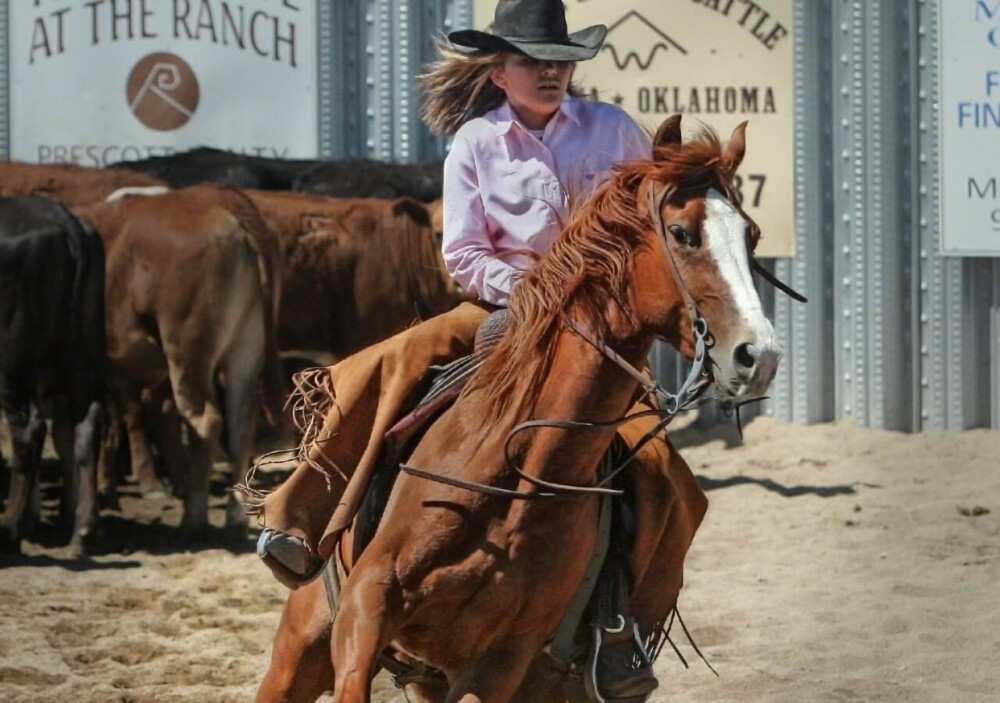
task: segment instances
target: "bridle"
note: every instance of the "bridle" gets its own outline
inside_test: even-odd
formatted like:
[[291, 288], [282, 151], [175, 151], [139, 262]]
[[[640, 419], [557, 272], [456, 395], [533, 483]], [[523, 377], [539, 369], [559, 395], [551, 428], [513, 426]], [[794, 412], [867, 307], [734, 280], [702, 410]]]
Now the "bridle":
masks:
[[[677, 414], [697, 405], [711, 382], [705, 369], [710, 337], [708, 323], [700, 313], [696, 303], [685, 284], [669, 242], [661, 214], [664, 203], [677, 192], [675, 186], [665, 186], [657, 190], [657, 182], [649, 180], [646, 191], [648, 215], [655, 231], [663, 241], [671, 271], [692, 324], [694, 351], [691, 369], [677, 393], [670, 393], [597, 338], [591, 331], [564, 312], [560, 318], [565, 325], [637, 381], [657, 407], [647, 411], [641, 411], [607, 422], [594, 422], [542, 419], [521, 422], [509, 431], [504, 442], [504, 455], [508, 468], [537, 489], [532, 491], [518, 491], [445, 476], [402, 464], [400, 469], [409, 474], [437, 482], [494, 496], [517, 500], [528, 500], [587, 495], [621, 495], [624, 491], [608, 487], [612, 480], [633, 461], [642, 447], [661, 433]], [[605, 473], [599, 481], [590, 486], [575, 486], [546, 481], [525, 473], [511, 457], [511, 442], [515, 436], [526, 430], [545, 427], [569, 430], [611, 430], [637, 419], [651, 416], [659, 417], [659, 422], [632, 447], [625, 459]], [[805, 302], [805, 298], [776, 278], [754, 260], [751, 253], [750, 258], [752, 268], [773, 285], [797, 300]]]

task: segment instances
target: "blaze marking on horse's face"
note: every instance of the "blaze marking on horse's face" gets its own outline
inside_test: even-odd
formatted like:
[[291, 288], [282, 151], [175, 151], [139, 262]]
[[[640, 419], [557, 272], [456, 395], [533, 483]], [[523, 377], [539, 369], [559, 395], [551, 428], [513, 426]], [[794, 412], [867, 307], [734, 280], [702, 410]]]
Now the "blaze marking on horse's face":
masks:
[[766, 318], [750, 272], [746, 240], [747, 222], [736, 208], [718, 191], [710, 189], [704, 202], [704, 213], [703, 229], [707, 235], [707, 247], [718, 268], [721, 278], [729, 286], [736, 309], [761, 344], [773, 345], [774, 337], [773, 328]]
[[705, 245], [717, 267], [719, 276], [729, 290], [734, 318], [723, 329], [729, 330], [713, 355], [720, 373], [716, 380], [727, 393], [735, 397], [756, 396], [762, 394], [774, 378], [781, 355], [772, 325], [765, 315], [751, 276], [746, 238], [748, 223], [742, 214], [718, 191], [710, 188], [704, 201], [704, 216], [702, 227], [706, 241]]

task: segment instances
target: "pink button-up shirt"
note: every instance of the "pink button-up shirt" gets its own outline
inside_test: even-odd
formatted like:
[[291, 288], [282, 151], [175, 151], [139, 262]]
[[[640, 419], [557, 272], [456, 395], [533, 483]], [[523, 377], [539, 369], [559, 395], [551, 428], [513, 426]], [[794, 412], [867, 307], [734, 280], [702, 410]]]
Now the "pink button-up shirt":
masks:
[[490, 303], [506, 307], [512, 289], [521, 275], [535, 263], [536, 257], [547, 252], [566, 222], [570, 205], [581, 200], [609, 175], [612, 164], [622, 160], [651, 158], [651, 137], [618, 106], [568, 96], [544, 129], [541, 141], [519, 122], [508, 102], [460, 127], [444, 165], [444, 216], [443, 255], [450, 273], [462, 287]]

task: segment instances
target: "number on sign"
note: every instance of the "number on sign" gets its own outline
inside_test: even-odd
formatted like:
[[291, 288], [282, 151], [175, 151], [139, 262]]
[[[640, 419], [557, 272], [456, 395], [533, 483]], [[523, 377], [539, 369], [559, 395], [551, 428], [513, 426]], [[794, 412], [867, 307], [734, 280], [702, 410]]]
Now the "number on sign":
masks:
[[[750, 174], [746, 177], [753, 188], [753, 192], [750, 204], [751, 207], [759, 207], [763, 189], [766, 179], [766, 174]], [[741, 204], [744, 200], [743, 189], [743, 177], [739, 175], [735, 175], [734, 182], [737, 196]]]

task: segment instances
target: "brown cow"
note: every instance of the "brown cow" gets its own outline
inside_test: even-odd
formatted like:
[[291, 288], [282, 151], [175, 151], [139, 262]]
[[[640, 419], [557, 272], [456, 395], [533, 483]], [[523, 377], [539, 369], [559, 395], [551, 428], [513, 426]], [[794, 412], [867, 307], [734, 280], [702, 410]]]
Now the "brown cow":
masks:
[[[237, 481], [242, 481], [250, 463], [257, 406], [256, 385], [261, 378], [270, 415], [277, 420], [285, 392], [273, 337], [280, 278], [277, 241], [252, 204], [240, 191], [216, 186], [199, 186], [152, 197], [130, 198], [77, 211], [94, 223], [106, 246], [107, 349], [110, 375], [126, 406], [134, 464], [149, 465], [144, 453], [145, 440], [136, 423], [141, 392], [169, 380], [176, 409], [184, 422], [191, 458], [178, 487], [184, 498], [183, 529], [196, 536], [207, 528], [208, 489], [214, 447], [225, 429], [228, 453]], [[233, 493], [227, 507], [226, 525], [238, 534], [246, 533], [246, 513]]]
[[415, 322], [448, 310], [460, 301], [460, 293], [446, 270], [440, 251], [440, 236], [431, 223], [433, 209], [411, 199], [337, 199], [304, 194], [258, 191], [246, 191], [280, 240], [285, 273], [279, 320], [278, 344], [282, 351], [322, 352], [339, 358], [386, 338]]
[[100, 169], [68, 164], [41, 165], [12, 161], [2, 161], [0, 165], [0, 195], [5, 196], [38, 194], [46, 196], [69, 207], [83, 206], [102, 201], [116, 191], [124, 187], [138, 187], [165, 186], [164, 182], [151, 176], [121, 168]]

